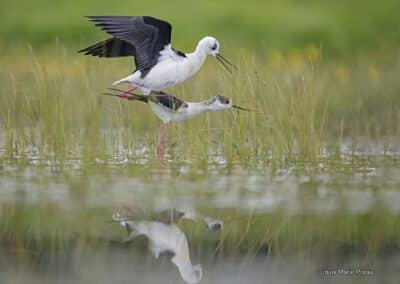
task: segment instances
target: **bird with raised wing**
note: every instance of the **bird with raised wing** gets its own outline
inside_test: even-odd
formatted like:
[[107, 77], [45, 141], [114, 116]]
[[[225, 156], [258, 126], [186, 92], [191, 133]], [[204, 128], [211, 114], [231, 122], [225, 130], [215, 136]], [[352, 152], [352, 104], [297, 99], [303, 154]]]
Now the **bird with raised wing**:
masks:
[[230, 62], [219, 53], [220, 45], [218, 41], [213, 37], [207, 36], [200, 40], [194, 52], [190, 53], [185, 53], [175, 50], [171, 45], [171, 34], [172, 28], [170, 23], [150, 16], [90, 16], [87, 18], [113, 37], [105, 40], [78, 51], [87, 55], [102, 57], [112, 57], [133, 56], [136, 68], [133, 73], [113, 83], [113, 85], [124, 83], [129, 83], [133, 87], [127, 91], [131, 92], [139, 88], [144, 95], [149, 95], [152, 90], [159, 91], [173, 86], [184, 81], [197, 73], [205, 61], [208, 55], [215, 56], [218, 60], [230, 73], [234, 67]]

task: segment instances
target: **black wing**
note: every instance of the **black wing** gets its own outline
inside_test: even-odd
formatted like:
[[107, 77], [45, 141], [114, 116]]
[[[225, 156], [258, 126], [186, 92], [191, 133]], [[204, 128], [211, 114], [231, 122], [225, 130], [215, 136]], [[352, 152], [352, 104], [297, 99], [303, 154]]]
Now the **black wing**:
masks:
[[174, 111], [177, 111], [180, 107], [184, 106], [188, 105], [182, 100], [175, 96], [167, 94], [163, 92], [157, 92], [153, 91], [148, 97], [153, 102], [164, 106]]
[[86, 55], [89, 55], [101, 57], [115, 57], [132, 56], [136, 56], [135, 47], [131, 44], [116, 38], [112, 38], [99, 42], [84, 49], [77, 51]]
[[167, 22], [152, 17], [144, 16], [89, 16], [88, 19], [94, 22], [96, 26], [100, 27], [106, 32], [110, 34], [114, 37], [122, 41], [133, 45], [135, 49], [135, 62], [137, 69], [145, 72], [150, 70], [157, 62], [159, 52], [167, 45], [170, 44], [171, 38], [171, 25]]

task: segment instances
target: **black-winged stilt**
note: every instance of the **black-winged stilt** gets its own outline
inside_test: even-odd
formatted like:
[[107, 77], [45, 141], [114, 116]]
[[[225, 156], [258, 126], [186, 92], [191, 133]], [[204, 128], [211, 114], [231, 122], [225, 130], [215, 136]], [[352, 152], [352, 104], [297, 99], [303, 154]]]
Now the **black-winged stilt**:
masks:
[[205, 216], [199, 213], [192, 206], [187, 208], [172, 208], [166, 209], [158, 213], [158, 217], [157, 220], [166, 223], [175, 223], [182, 219], [190, 220], [195, 221], [199, 221], [203, 223], [205, 227], [208, 231], [218, 230], [222, 230], [224, 224], [222, 220], [217, 219], [207, 216]]
[[172, 253], [171, 262], [176, 265], [183, 279], [188, 283], [197, 283], [201, 280], [203, 273], [202, 268], [200, 264], [194, 265], [191, 263], [188, 242], [185, 234], [174, 224], [167, 224], [156, 221], [134, 221], [126, 217], [120, 216], [120, 213], [114, 213], [112, 217], [113, 221], [117, 222], [122, 226], [126, 228], [128, 235], [123, 241], [125, 243], [132, 241], [136, 237], [142, 235], [146, 236], [149, 240], [149, 247], [155, 258], [158, 258], [161, 253], [166, 252]]
[[172, 122], [187, 120], [204, 112], [211, 111], [225, 110], [227, 109], [234, 108], [240, 110], [248, 111], [250, 110], [233, 104], [231, 99], [227, 97], [218, 95], [210, 99], [199, 102], [186, 102], [174, 96], [161, 91], [153, 91], [148, 95], [141, 95], [132, 93], [128, 91], [123, 92], [117, 89], [110, 89], [115, 91], [122, 92], [117, 94], [111, 93], [104, 93], [104, 95], [116, 96], [117, 97], [129, 100], [134, 100], [148, 103], [155, 114], [164, 122], [157, 146], [158, 153], [163, 157], [165, 145], [165, 140], [169, 123]]
[[133, 56], [135, 61], [136, 69], [133, 73], [126, 77], [113, 83], [113, 85], [121, 83], [129, 83], [134, 87], [127, 91], [132, 92], [139, 87], [144, 95], [150, 94], [152, 90], [159, 91], [182, 82], [197, 73], [203, 64], [208, 55], [215, 56], [222, 65], [230, 72], [233, 65], [219, 53], [220, 43], [213, 37], [207, 36], [200, 40], [194, 52], [190, 53], [185, 53], [175, 50], [171, 45], [171, 33], [172, 27], [168, 22], [155, 18], [147, 16], [90, 16], [87, 18], [113, 37], [95, 44], [79, 51], [87, 55], [102, 57], [110, 57]]

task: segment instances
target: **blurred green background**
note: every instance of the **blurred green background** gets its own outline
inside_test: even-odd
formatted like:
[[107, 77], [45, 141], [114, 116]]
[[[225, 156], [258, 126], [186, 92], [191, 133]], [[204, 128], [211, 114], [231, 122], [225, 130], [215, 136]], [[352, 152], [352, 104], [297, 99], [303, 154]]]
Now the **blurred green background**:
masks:
[[206, 35], [216, 36], [223, 44], [223, 49], [236, 49], [240, 48], [257, 50], [273, 49], [288, 50], [294, 48], [302, 48], [313, 45], [321, 49], [324, 57], [347, 57], [355, 52], [388, 51], [398, 47], [400, 42], [400, 22], [399, 17], [400, 1], [396, 0], [375, 1], [371, 0], [338, 0], [334, 1], [308, 0], [278, 0], [262, 1], [258, 0], [238, 1], [234, 0], [210, 1], [178, 0], [160, 1], [107, 0], [65, 1], [41, 0], [30, 1], [24, 0], [2, 0], [0, 12], [0, 47], [7, 51], [19, 46], [24, 48], [28, 43], [37, 48], [52, 44], [58, 39], [63, 44], [75, 49], [83, 47], [106, 36], [102, 32], [82, 17], [86, 15], [150, 15], [164, 19], [173, 24], [173, 41], [176, 47], [185, 50], [191, 50], [200, 38]]

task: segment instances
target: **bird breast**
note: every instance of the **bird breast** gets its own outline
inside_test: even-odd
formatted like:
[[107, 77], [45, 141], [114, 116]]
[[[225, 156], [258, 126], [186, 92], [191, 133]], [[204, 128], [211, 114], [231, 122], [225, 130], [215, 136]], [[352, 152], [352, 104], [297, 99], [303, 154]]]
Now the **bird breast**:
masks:
[[189, 58], [181, 58], [177, 60], [173, 58], [168, 58], [160, 60], [158, 64], [154, 66], [146, 76], [142, 80], [141, 85], [148, 86], [152, 86], [151, 89], [156, 90], [162, 90], [169, 87], [173, 86], [184, 81], [192, 76], [197, 73], [201, 66], [201, 62], [198, 62]]
[[154, 113], [165, 123], [181, 121], [186, 120], [194, 116], [190, 114], [188, 110], [191, 107], [187, 105], [182, 105], [177, 111], [170, 109], [163, 105], [150, 101], [149, 100], [149, 105]]

